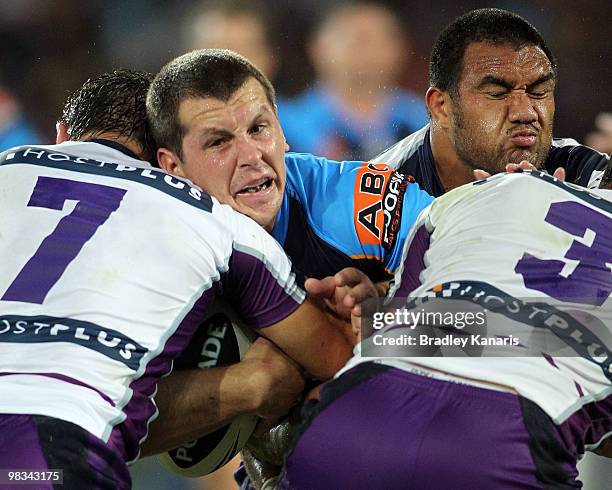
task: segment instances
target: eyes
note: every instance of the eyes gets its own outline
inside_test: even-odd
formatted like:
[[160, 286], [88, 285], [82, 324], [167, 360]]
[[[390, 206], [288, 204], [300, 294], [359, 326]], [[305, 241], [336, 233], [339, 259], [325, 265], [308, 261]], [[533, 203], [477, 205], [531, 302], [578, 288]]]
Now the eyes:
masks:
[[[537, 99], [542, 99], [547, 97], [552, 91], [550, 90], [528, 90], [527, 94], [530, 98]], [[502, 99], [509, 95], [511, 91], [505, 90], [502, 91], [496, 90], [492, 91], [486, 91], [485, 93], [492, 98], [497, 99]]]
[[[553, 89], [551, 86], [539, 84], [535, 86], [527, 88], [526, 92], [529, 97], [533, 99], [544, 99], [553, 93]], [[512, 89], [504, 87], [494, 86], [493, 87], [485, 88], [483, 92], [490, 98], [500, 100], [505, 98], [512, 93]]]
[[[205, 141], [204, 146], [205, 150], [209, 148], [213, 149], [222, 147], [225, 143], [229, 142], [234, 136], [231, 132], [226, 134], [218, 135], [214, 135], [209, 139]], [[249, 135], [258, 135], [265, 131], [269, 127], [269, 123], [265, 122], [260, 122], [253, 124], [248, 130]]]

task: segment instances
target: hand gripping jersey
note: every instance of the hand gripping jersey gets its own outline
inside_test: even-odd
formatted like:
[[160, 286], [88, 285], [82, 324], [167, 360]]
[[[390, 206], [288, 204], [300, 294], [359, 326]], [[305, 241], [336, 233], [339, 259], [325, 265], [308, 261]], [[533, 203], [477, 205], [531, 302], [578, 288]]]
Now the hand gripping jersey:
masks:
[[250, 326], [263, 327], [276, 323], [294, 311], [304, 298], [287, 259], [276, 242], [254, 222], [215, 201], [198, 188], [102, 144], [86, 142], [68, 142], [61, 145], [17, 148], [2, 154], [0, 161], [0, 388], [0, 413], [45, 415], [77, 424], [115, 449], [127, 461], [137, 458], [139, 444], [146, 436], [148, 423], [157, 415], [153, 399], [158, 379], [171, 371], [173, 358], [187, 345], [215, 292], [222, 290]]
[[[430, 133], [429, 124], [425, 127], [401, 140], [382, 153], [372, 159], [371, 163], [384, 163], [403, 174], [412, 176], [423, 189], [434, 197], [444, 195], [444, 190], [437, 174], [430, 141]], [[559, 166], [566, 169], [566, 181], [588, 188], [597, 188], [602, 177], [610, 157], [607, 155], [580, 144], [572, 139], [554, 139], [544, 167], [551, 175]]]
[[[377, 361], [410, 371], [416, 366], [444, 373], [457, 377], [464, 383], [479, 385], [479, 381], [510, 388], [539, 405], [557, 424], [571, 430], [582, 427], [582, 444], [597, 445], [612, 429], [612, 296], [612, 191], [602, 190], [589, 191], [557, 180], [545, 173], [536, 172], [521, 174], [499, 174], [489, 179], [462, 186], [437, 199], [422, 214], [412, 230], [404, 252], [405, 259], [388, 294], [400, 297], [425, 298], [417, 310], [432, 298], [446, 298], [487, 309], [488, 338], [522, 334], [520, 345], [493, 346], [500, 355], [479, 358], [437, 357], [382, 358]], [[562, 346], [539, 343], [542, 333], [553, 333], [550, 338], [563, 339]], [[349, 367], [373, 359], [356, 357], [349, 362]], [[409, 327], [389, 328], [386, 335], [406, 331]], [[539, 350], [528, 353], [530, 346]], [[547, 345], [555, 348], [547, 352]]]
[[356, 267], [364, 271], [374, 281], [385, 280], [391, 277], [400, 263], [402, 249], [408, 231], [421, 211], [431, 202], [432, 198], [407, 177], [391, 170], [387, 165], [371, 165], [366, 162], [337, 162], [306, 154], [288, 153], [285, 157], [287, 177], [284, 198], [272, 233], [290, 257], [295, 268], [308, 276], [319, 278], [334, 274], [345, 267]]

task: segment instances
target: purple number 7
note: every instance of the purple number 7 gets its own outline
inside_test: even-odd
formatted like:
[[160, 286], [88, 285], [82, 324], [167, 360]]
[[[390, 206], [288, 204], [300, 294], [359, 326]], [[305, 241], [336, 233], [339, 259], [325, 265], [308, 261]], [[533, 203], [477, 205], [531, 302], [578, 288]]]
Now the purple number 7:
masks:
[[75, 200], [77, 204], [72, 212], [61, 219], [55, 229], [42, 242], [34, 254], [20, 271], [3, 296], [1, 300], [35, 303], [41, 304], [50, 290], [79, 252], [100, 226], [104, 224], [114, 210], [118, 209], [126, 190], [102, 185], [49, 177], [39, 177], [27, 206], [62, 210], [66, 200]]

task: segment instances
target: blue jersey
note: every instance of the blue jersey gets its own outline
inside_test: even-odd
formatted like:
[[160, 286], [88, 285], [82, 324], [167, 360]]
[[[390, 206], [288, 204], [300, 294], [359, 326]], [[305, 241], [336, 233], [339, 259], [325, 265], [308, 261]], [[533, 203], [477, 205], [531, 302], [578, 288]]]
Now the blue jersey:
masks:
[[[385, 151], [370, 161], [377, 163], [384, 163], [407, 175], [412, 176], [419, 185], [431, 195], [437, 197], [444, 194], [444, 189], [437, 174], [431, 146], [429, 124], [418, 131], [402, 139]], [[559, 139], [555, 138], [543, 166], [547, 172], [552, 174], [558, 167], [563, 167], [566, 171], [566, 181], [588, 188], [597, 188], [610, 158], [609, 156], [579, 143], [572, 139]]]
[[422, 95], [397, 88], [389, 89], [379, 104], [375, 113], [360, 117], [344, 107], [337, 97], [322, 85], [317, 85], [294, 98], [278, 102], [279, 118], [288, 143], [295, 152], [311, 152], [335, 159], [355, 159], [377, 153], [405, 135], [413, 132], [427, 122], [427, 113]]
[[324, 277], [335, 273], [345, 267], [357, 267], [375, 281], [388, 279], [398, 268], [401, 258], [401, 251], [409, 230], [420, 213], [433, 199], [408, 177], [394, 171], [386, 165], [372, 165], [365, 162], [337, 162], [307, 154], [288, 153], [285, 157], [287, 173], [285, 196], [272, 233], [291, 258], [294, 266], [309, 277]]

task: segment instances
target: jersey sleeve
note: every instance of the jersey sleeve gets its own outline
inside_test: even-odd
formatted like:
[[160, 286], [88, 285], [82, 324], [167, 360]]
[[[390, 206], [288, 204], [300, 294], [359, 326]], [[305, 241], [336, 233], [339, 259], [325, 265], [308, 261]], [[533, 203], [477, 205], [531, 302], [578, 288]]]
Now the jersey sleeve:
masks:
[[226, 272], [222, 274], [221, 280], [222, 294], [249, 326], [256, 329], [270, 326], [284, 319], [296, 310], [306, 297], [303, 287], [303, 278], [294, 272], [289, 259], [274, 238], [255, 222], [247, 217], [227, 208], [227, 218], [232, 222], [233, 236], [232, 249]]
[[376, 261], [391, 276], [400, 263], [403, 244], [412, 226], [423, 209], [434, 199], [421, 189], [411, 178], [396, 172], [387, 165], [355, 161], [336, 162], [306, 154], [296, 154], [287, 157], [287, 192], [300, 202], [310, 227], [323, 240], [354, 260]]
[[559, 167], [563, 167], [566, 171], [566, 181], [575, 184], [592, 189], [594, 189], [598, 187], [607, 166], [610, 160], [610, 156], [583, 145], [572, 139], [555, 139], [545, 163], [547, 171], [552, 174]]

